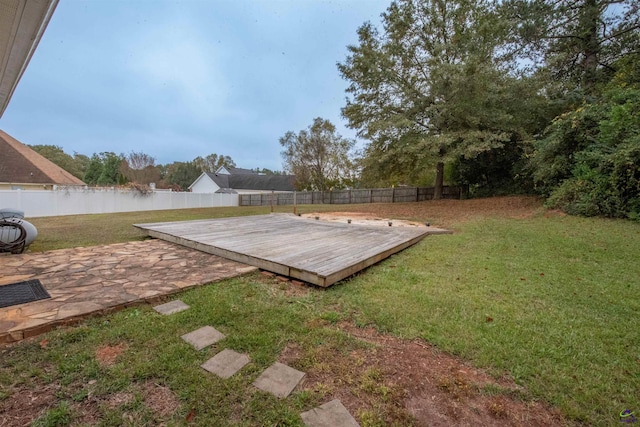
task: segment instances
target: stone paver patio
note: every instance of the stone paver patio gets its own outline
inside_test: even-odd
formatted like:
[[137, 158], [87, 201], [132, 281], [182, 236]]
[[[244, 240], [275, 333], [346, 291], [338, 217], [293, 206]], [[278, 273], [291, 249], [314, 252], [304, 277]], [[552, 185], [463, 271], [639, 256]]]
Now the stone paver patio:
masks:
[[38, 278], [52, 298], [9, 307], [0, 308], [0, 344], [16, 341], [43, 333], [60, 325], [71, 324], [89, 315], [104, 314], [133, 305], [160, 301], [162, 297], [192, 287], [254, 271], [254, 267], [160, 240], [149, 240], [101, 246], [69, 249], [18, 255], [0, 255], [0, 285]]

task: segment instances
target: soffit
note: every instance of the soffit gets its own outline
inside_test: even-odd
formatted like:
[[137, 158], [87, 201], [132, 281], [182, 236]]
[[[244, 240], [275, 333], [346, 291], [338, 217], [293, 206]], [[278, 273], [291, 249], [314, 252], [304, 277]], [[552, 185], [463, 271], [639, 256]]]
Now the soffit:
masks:
[[58, 0], [0, 0], [0, 118], [4, 112], [18, 83], [24, 72], [40, 40], [57, 5]]

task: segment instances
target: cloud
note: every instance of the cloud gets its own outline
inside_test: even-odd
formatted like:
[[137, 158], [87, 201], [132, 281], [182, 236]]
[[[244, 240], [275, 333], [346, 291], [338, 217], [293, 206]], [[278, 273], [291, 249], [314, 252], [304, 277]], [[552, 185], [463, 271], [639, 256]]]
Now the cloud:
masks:
[[239, 111], [229, 108], [229, 84], [223, 72], [221, 52], [215, 51], [215, 45], [192, 29], [185, 20], [171, 25], [152, 28], [145, 32], [135, 44], [131, 67], [147, 90], [153, 93], [153, 98], [160, 97], [172, 114], [187, 115], [200, 121], [210, 121], [239, 115]]

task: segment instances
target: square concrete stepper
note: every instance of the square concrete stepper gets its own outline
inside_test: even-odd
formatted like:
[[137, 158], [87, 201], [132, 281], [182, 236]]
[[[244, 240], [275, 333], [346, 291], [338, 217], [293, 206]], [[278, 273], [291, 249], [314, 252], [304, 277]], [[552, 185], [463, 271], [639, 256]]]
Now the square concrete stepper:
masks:
[[286, 398], [293, 390], [305, 375], [304, 373], [281, 363], [277, 362], [265, 370], [253, 383], [253, 385], [262, 390], [271, 393], [276, 396], [282, 398]]
[[359, 425], [344, 406], [339, 399], [335, 399], [309, 411], [302, 413], [301, 417], [304, 423], [309, 427], [359, 427]]
[[241, 354], [229, 349], [225, 349], [201, 365], [202, 368], [210, 372], [215, 374], [224, 379], [227, 379], [231, 377], [249, 362], [249, 357], [245, 354]]
[[185, 341], [191, 344], [196, 350], [200, 350], [213, 344], [225, 338], [225, 335], [220, 332], [211, 326], [205, 326], [201, 328], [189, 333], [182, 335], [181, 338]]
[[186, 310], [186, 309], [190, 308], [189, 306], [180, 300], [175, 300], [170, 302], [156, 306], [155, 305], [154, 310], [161, 314], [166, 315], [174, 314], [175, 313]]

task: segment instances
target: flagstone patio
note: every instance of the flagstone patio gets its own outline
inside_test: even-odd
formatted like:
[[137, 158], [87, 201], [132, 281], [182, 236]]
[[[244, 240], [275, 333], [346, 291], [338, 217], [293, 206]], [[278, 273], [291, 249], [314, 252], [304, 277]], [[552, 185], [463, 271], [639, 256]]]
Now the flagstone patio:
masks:
[[91, 315], [104, 314], [130, 306], [143, 303], [156, 303], [166, 296], [192, 287], [254, 271], [257, 268], [161, 240], [142, 241], [92, 247], [67, 249], [47, 252], [0, 256], [0, 286], [30, 279], [39, 279], [52, 298], [0, 309], [0, 344], [17, 341], [46, 332], [60, 325], [71, 324]]

